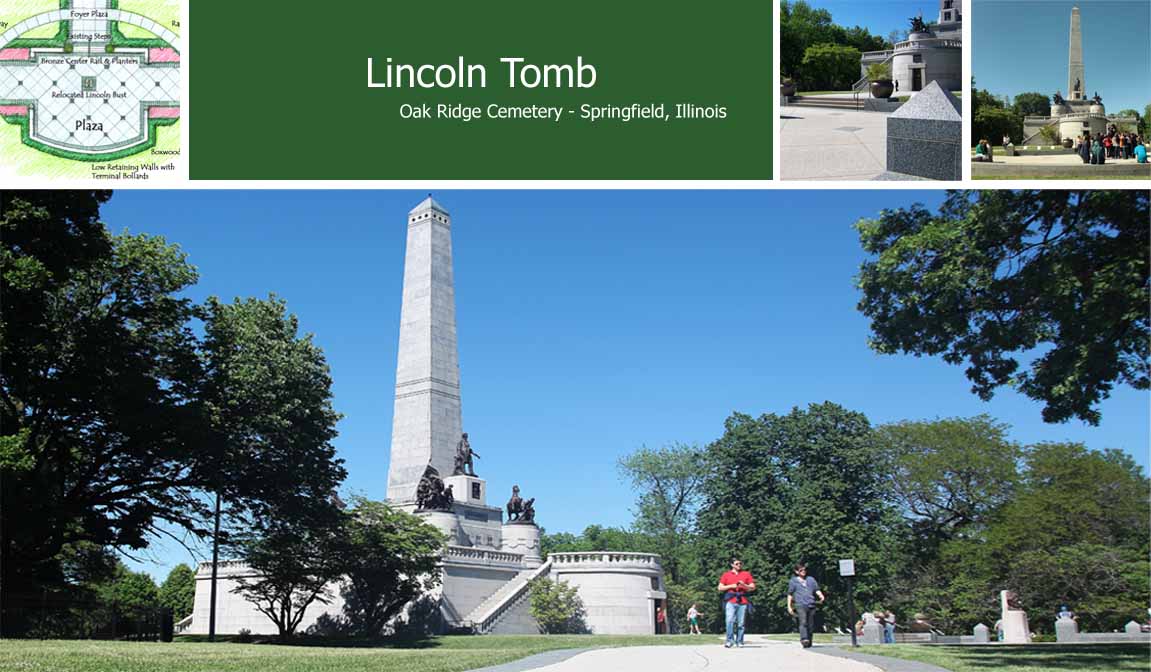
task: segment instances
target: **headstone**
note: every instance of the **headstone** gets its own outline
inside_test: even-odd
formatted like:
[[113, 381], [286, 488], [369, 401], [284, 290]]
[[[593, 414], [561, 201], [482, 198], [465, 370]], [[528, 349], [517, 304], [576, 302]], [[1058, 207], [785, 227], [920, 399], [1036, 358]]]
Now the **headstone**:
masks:
[[863, 630], [862, 644], [883, 644], [883, 628], [876, 618], [871, 619], [865, 619]]
[[990, 643], [989, 629], [986, 625], [979, 623], [973, 628], [974, 643]]
[[887, 171], [940, 180], [962, 180], [961, 164], [962, 122], [959, 102], [952, 94], [942, 88], [937, 81], [933, 81], [887, 118]]
[[1134, 635], [1138, 636], [1142, 633], [1141, 627], [1138, 622], [1133, 621], [1129, 621], [1124, 628], [1124, 632], [1129, 635]]
[[1075, 642], [1080, 640], [1079, 636], [1078, 625], [1076, 621], [1069, 617], [1056, 618], [1055, 629], [1057, 642]]
[[1006, 643], [1025, 644], [1030, 642], [1030, 632], [1026, 612], [1018, 607], [1017, 595], [1011, 591], [1003, 590], [1000, 594], [1002, 627], [1003, 633], [1002, 641]]

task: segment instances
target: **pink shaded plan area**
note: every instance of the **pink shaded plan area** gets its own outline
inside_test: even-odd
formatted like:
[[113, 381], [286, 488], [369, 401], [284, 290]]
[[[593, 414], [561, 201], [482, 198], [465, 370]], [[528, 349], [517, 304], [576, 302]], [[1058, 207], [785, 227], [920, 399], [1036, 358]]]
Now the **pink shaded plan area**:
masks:
[[180, 107], [166, 107], [154, 106], [149, 108], [149, 119], [164, 119], [179, 118]]
[[8, 49], [0, 49], [0, 60], [28, 60], [30, 56], [30, 49], [24, 48], [10, 48]]
[[24, 105], [9, 105], [7, 106], [0, 106], [0, 116], [28, 116], [28, 107]]
[[162, 62], [180, 62], [180, 54], [176, 50], [169, 48], [149, 48], [149, 61], [153, 63]]

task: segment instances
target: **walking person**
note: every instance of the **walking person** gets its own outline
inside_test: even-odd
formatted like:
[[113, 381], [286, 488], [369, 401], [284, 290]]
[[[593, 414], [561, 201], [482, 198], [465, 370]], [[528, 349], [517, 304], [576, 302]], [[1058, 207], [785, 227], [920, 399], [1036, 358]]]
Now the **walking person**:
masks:
[[687, 617], [689, 621], [689, 633], [695, 635], [702, 635], [701, 630], [700, 632], [698, 621], [700, 613], [697, 608], [697, 604], [692, 604], [687, 613]]
[[882, 622], [884, 629], [884, 643], [894, 644], [895, 642], [896, 619], [892, 611], [886, 609]]
[[734, 557], [731, 561], [731, 570], [721, 575], [717, 588], [719, 592], [723, 593], [723, 599], [725, 606], [725, 618], [726, 632], [725, 649], [734, 646], [742, 647], [744, 643], [745, 623], [746, 612], [749, 604], [747, 593], [755, 590], [755, 582], [750, 572], [743, 570], [741, 560]]
[[657, 629], [657, 634], [666, 634], [666, 612], [662, 607], [658, 607], [656, 613]]
[[814, 627], [814, 621], [817, 604], [822, 604], [825, 600], [818, 583], [814, 578], [807, 576], [806, 564], [800, 563], [794, 567], [794, 575], [789, 581], [787, 598], [789, 614], [796, 616], [798, 611], [800, 640], [803, 648], [811, 647]]

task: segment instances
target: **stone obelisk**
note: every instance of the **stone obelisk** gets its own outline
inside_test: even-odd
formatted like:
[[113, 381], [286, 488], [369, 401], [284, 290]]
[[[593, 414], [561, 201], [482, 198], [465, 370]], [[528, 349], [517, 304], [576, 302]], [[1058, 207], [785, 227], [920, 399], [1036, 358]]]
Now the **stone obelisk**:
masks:
[[1067, 90], [1069, 93], [1068, 98], [1072, 100], [1081, 100], [1086, 98], [1086, 84], [1084, 80], [1084, 68], [1082, 52], [1082, 41], [1080, 23], [1080, 13], [1078, 7], [1072, 7], [1070, 27], [1068, 86]]
[[413, 503], [418, 483], [429, 463], [443, 476], [451, 475], [462, 426], [452, 259], [450, 214], [430, 196], [409, 212], [407, 234], [392, 435], [387, 494], [388, 500], [400, 504]]

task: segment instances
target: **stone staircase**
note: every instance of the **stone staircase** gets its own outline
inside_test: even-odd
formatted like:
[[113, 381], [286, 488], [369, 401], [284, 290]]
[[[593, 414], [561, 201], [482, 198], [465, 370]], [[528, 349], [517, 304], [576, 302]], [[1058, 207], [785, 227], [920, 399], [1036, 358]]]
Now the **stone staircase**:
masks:
[[491, 632], [499, 622], [501, 618], [520, 602], [528, 598], [530, 594], [529, 585], [532, 580], [547, 576], [550, 572], [553, 563], [549, 560], [536, 569], [523, 570], [461, 619], [461, 624], [469, 626], [478, 634], [485, 634]]
[[788, 107], [817, 107], [856, 110], [862, 109], [862, 100], [853, 97], [823, 96], [796, 96], [790, 98], [787, 104]]

